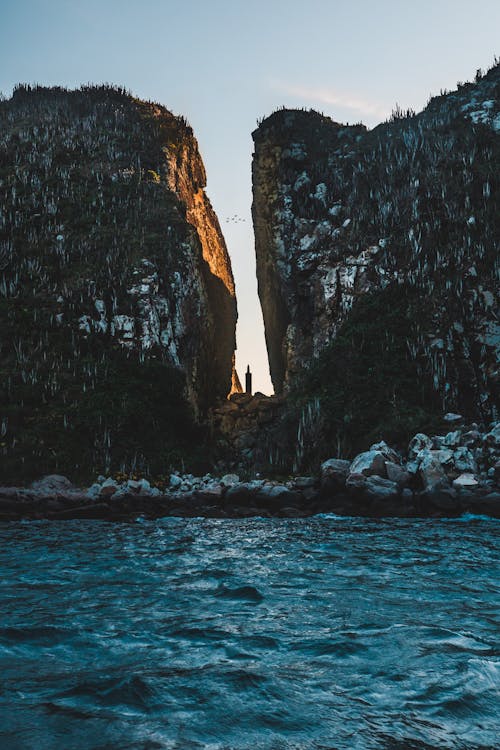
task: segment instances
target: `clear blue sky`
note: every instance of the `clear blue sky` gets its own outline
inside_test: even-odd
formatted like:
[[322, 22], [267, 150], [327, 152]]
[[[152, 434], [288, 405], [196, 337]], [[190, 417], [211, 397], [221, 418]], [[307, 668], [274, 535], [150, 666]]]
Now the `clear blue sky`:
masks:
[[[239, 307], [237, 362], [240, 376], [251, 363], [255, 388], [271, 393], [261, 314], [256, 291], [254, 249], [251, 222], [251, 133], [259, 118], [281, 105], [315, 107], [341, 122], [363, 122], [371, 127], [388, 115], [396, 103], [421, 110], [430, 94], [472, 78], [477, 68], [486, 68], [500, 52], [500, 0], [342, 0], [140, 0], [0, 0], [0, 91], [8, 95], [17, 81], [74, 87], [87, 82], [110, 82], [124, 85], [140, 97], [157, 100], [177, 114], [185, 114], [193, 126], [208, 171], [208, 193], [219, 216], [233, 262]], [[247, 221], [227, 224], [225, 218], [236, 214]]]

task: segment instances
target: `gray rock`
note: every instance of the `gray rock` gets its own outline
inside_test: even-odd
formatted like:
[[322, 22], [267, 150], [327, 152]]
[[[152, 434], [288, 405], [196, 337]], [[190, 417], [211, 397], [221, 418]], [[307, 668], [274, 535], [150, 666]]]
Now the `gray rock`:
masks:
[[86, 494], [87, 496], [92, 499], [97, 499], [101, 490], [101, 485], [98, 483], [94, 483], [87, 489]]
[[344, 483], [349, 473], [351, 465], [350, 461], [335, 458], [331, 458], [322, 463], [321, 468], [321, 476], [323, 480], [326, 477], [335, 479], [341, 483]]
[[382, 453], [386, 460], [391, 462], [395, 464], [400, 464], [401, 459], [398, 453], [393, 449], [384, 441], [381, 441], [370, 446], [370, 451], [378, 451]]
[[481, 441], [481, 433], [477, 430], [473, 429], [463, 434], [461, 440], [461, 444], [469, 448], [477, 447]]
[[408, 447], [408, 455], [410, 459], [415, 459], [420, 452], [426, 449], [429, 450], [432, 448], [432, 440], [426, 435], [422, 433], [417, 433], [411, 440]]
[[385, 462], [386, 460], [384, 454], [379, 451], [372, 450], [362, 453], [355, 457], [351, 465], [349, 474], [360, 474], [366, 476], [376, 475], [382, 477], [386, 476]]
[[443, 448], [444, 449], [434, 450], [430, 451], [433, 457], [442, 465], [451, 467], [453, 464], [454, 453], [451, 450]]
[[221, 480], [221, 484], [225, 487], [231, 487], [238, 484], [240, 480], [239, 476], [235, 474], [227, 474], [223, 476]]
[[61, 492], [66, 492], [73, 487], [72, 482], [65, 476], [53, 474], [54, 475], [48, 475], [38, 480], [34, 481], [31, 485], [31, 489], [41, 494], [49, 494]]
[[172, 474], [171, 473], [169, 482], [170, 488], [171, 489], [175, 491], [175, 490], [179, 490], [182, 484], [182, 479], [178, 475]]
[[99, 498], [103, 499], [112, 497], [119, 489], [119, 485], [113, 479], [109, 478], [103, 482], [101, 486], [98, 494]]
[[313, 488], [316, 483], [315, 477], [307, 476], [302, 477], [295, 477], [292, 485], [298, 489], [306, 489]]
[[477, 471], [477, 465], [473, 455], [469, 449], [465, 447], [460, 447], [453, 453], [453, 461], [456, 468], [459, 472], [476, 473]]
[[387, 478], [391, 481], [396, 482], [399, 487], [404, 487], [409, 483], [410, 479], [410, 474], [403, 467], [398, 464], [394, 463], [390, 461], [386, 461], [385, 464]]
[[421, 459], [418, 471], [420, 477], [425, 490], [429, 491], [433, 491], [440, 488], [444, 488], [449, 486], [448, 479], [440, 462], [434, 455], [435, 451], [425, 451]]
[[484, 436], [483, 440], [486, 445], [496, 448], [500, 448], [500, 423], [495, 423], [495, 426]]
[[461, 438], [462, 434], [460, 430], [455, 430], [457, 431], [448, 432], [443, 441], [443, 445], [449, 448], [455, 448], [460, 445]]
[[399, 486], [394, 482], [376, 475], [367, 475], [351, 473], [346, 481], [346, 487], [350, 494], [360, 494], [364, 496], [368, 499], [377, 499], [392, 500], [399, 497]]

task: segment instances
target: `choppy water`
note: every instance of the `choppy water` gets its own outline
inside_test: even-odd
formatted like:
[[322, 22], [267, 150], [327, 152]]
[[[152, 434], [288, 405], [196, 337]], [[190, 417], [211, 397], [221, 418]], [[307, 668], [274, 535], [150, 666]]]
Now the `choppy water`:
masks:
[[244, 750], [359, 749], [500, 748], [500, 619], [499, 522], [485, 519], [438, 521], [346, 519], [319, 517], [305, 520], [261, 519], [229, 520], [175, 519], [127, 524], [84, 521], [5, 524], [0, 527], [0, 747], [4, 750], [107, 750], [193, 748]]

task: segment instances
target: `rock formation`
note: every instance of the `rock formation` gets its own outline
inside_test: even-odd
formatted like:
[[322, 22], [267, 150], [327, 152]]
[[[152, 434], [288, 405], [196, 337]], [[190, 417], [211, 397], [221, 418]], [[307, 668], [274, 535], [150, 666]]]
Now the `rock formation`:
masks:
[[[363, 125], [343, 126], [314, 111], [279, 110], [262, 122], [254, 133], [253, 202], [258, 282], [273, 384], [277, 393], [289, 390], [305, 366], [324, 363], [317, 393], [355, 390], [368, 368], [372, 368], [372, 379], [363, 382], [367, 392], [364, 405], [348, 404], [343, 395], [335, 409], [340, 421], [351, 422], [378, 397], [376, 377], [385, 380], [386, 409], [405, 398], [404, 411], [418, 408], [408, 394], [429, 388], [417, 406], [433, 401], [433, 407], [443, 411], [457, 410], [474, 419], [487, 420], [497, 416], [500, 334], [498, 299], [499, 252], [500, 66], [496, 65], [485, 75], [451, 93], [434, 98], [421, 114], [394, 112], [391, 120], [369, 131]], [[401, 371], [408, 375], [404, 384], [398, 385]]]
[[29, 472], [31, 463], [39, 471], [111, 464], [124, 460], [130, 465], [147, 460], [152, 452], [166, 456], [165, 440], [180, 444], [188, 418], [185, 393], [196, 414], [202, 414], [230, 391], [235, 347], [236, 302], [230, 262], [217, 218], [203, 189], [207, 178], [190, 125], [157, 104], [139, 101], [120, 89], [109, 87], [85, 87], [77, 91], [18, 86], [10, 100], [0, 102], [0, 424], [2, 432], [0, 449], [13, 472]]

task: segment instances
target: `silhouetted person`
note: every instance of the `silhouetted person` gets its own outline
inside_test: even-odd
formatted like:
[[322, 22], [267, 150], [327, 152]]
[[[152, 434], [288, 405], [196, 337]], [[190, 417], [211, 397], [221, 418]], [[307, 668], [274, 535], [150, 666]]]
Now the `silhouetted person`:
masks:
[[252, 394], [252, 374], [251, 374], [249, 365], [248, 364], [247, 369], [245, 376], [245, 389], [246, 393], [251, 394]]

